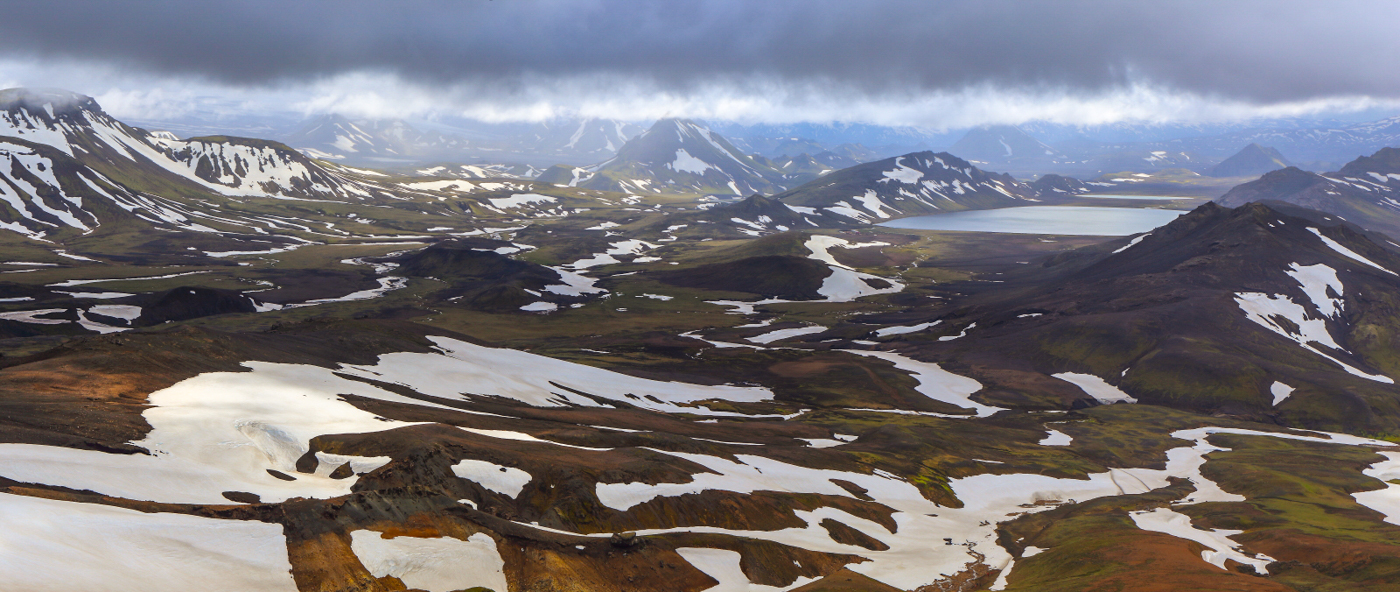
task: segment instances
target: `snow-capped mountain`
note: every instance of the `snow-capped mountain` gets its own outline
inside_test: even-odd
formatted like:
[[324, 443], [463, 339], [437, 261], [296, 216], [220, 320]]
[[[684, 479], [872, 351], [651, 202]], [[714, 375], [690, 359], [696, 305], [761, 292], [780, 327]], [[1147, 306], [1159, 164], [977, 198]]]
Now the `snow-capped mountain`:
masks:
[[588, 176], [569, 179], [573, 185], [592, 189], [633, 193], [654, 193], [669, 192], [734, 195], [748, 195], [754, 193], [772, 193], [783, 190], [780, 172], [744, 154], [721, 136], [693, 121], [681, 119], [663, 119], [621, 147], [615, 157], [586, 171]]
[[228, 198], [264, 198], [310, 200], [360, 201], [383, 194], [379, 188], [323, 167], [294, 150], [277, 142], [216, 136], [181, 141], [171, 134], [130, 127], [106, 114], [92, 98], [63, 91], [14, 89], [0, 92], [0, 153], [12, 165], [0, 173], [0, 196], [9, 206], [0, 216], [5, 228], [36, 238], [60, 231], [90, 232], [104, 221], [116, 216], [191, 230], [206, 231], [247, 225], [235, 215], [219, 211], [216, 201]]
[[15, 89], [0, 92], [0, 134], [52, 147], [94, 169], [118, 177], [128, 176], [133, 167], [158, 170], [171, 179], [166, 182], [187, 183], [219, 195], [335, 199], [356, 199], [367, 197], [370, 191], [318, 165], [285, 145], [272, 141], [218, 136], [180, 140], [171, 134], [130, 127], [106, 114], [92, 98], [61, 91], [34, 91]]
[[960, 158], [947, 153], [918, 152], [859, 165], [834, 172], [774, 197], [790, 207], [806, 214], [834, 214], [859, 223], [930, 213], [1027, 205], [1057, 196], [1083, 192], [1083, 184], [1062, 183], [1043, 193], [1005, 174], [985, 172]]

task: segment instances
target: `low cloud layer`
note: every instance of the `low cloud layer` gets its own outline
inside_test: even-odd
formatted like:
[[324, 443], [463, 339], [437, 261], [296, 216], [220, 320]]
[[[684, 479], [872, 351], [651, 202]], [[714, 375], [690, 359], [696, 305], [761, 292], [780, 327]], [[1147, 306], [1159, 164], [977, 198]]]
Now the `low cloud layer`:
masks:
[[0, 82], [71, 87], [92, 94], [116, 93], [136, 109], [142, 92], [174, 97], [216, 94], [230, 100], [267, 100], [311, 111], [449, 113], [500, 119], [537, 119], [567, 113], [643, 119], [667, 114], [754, 120], [852, 120], [942, 127], [1033, 119], [1097, 122], [1131, 119], [1217, 119], [1375, 107], [1400, 100], [1400, 77], [1382, 58], [1400, 54], [1400, 39], [1390, 29], [1400, 18], [1400, 4], [1355, 1], [1109, 2], [1094, 0], [875, 1], [793, 0], [740, 1], [470, 0], [458, 2], [305, 2], [148, 0], [141, 2], [25, 2], [8, 4], [0, 24]]

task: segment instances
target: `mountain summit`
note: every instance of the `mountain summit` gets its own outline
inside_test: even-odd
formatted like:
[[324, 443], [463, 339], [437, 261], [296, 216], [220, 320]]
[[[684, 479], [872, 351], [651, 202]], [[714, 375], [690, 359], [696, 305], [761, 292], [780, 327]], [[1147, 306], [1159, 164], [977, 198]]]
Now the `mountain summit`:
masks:
[[1295, 166], [1277, 150], [1273, 148], [1261, 146], [1256, 143], [1251, 143], [1231, 157], [1209, 169], [1206, 174], [1213, 177], [1252, 177], [1288, 167]]
[[1025, 159], [1041, 159], [1057, 155], [1056, 151], [1015, 126], [1003, 125], [977, 127], [968, 131], [966, 135], [951, 147], [950, 151], [969, 159], [984, 162], [1002, 162]]
[[745, 154], [721, 136], [701, 124], [685, 119], [663, 119], [622, 146], [615, 157], [593, 168], [589, 177], [576, 184], [581, 187], [599, 190], [652, 193], [660, 190], [735, 195], [748, 195], [756, 192], [774, 193], [784, 188], [776, 183], [782, 177], [781, 173]]
[[1083, 192], [1084, 185], [1062, 178], [1064, 188], [1047, 186], [1044, 194], [1006, 174], [984, 171], [953, 154], [924, 151], [858, 165], [834, 172], [774, 197], [809, 214], [834, 214], [861, 223], [921, 214], [1030, 205], [1043, 199]]

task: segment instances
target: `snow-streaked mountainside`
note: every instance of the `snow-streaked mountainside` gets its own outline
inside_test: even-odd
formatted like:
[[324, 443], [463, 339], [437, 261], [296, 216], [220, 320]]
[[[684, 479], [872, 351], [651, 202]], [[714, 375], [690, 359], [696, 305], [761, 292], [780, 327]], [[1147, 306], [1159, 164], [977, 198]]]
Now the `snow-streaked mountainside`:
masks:
[[532, 135], [536, 138], [533, 142], [525, 141], [519, 150], [532, 151], [540, 154], [586, 158], [606, 158], [615, 154], [627, 141], [643, 132], [641, 128], [633, 124], [610, 119], [589, 118], [580, 120], [561, 120], [538, 125]]
[[[964, 309], [941, 317], [943, 323], [961, 327], [975, 321], [980, 329], [948, 346], [988, 364], [1017, 364], [1009, 360], [1037, 359], [1046, 372], [1080, 372], [1085, 368], [1144, 403], [1170, 401], [1203, 412], [1244, 413], [1247, 408], [1266, 410], [1277, 404], [1267, 385], [1276, 380], [1331, 400], [1305, 411], [1315, 420], [1376, 422], [1392, 402], [1400, 362], [1388, 340], [1374, 338], [1400, 327], [1385, 295], [1400, 289], [1400, 256], [1339, 220], [1313, 220], [1292, 216], [1258, 203], [1231, 209], [1208, 203], [1151, 232], [1089, 248], [1046, 262], [1044, 270], [1057, 270], [1054, 280], [1036, 282], [1034, 292], [1021, 287], [987, 291]], [[1356, 408], [1340, 401], [1356, 395]], [[1066, 339], [1082, 347], [1064, 347]]]
[[287, 146], [274, 142], [241, 138], [213, 137], [182, 141], [167, 133], [154, 133], [128, 126], [107, 115], [91, 98], [61, 91], [36, 91], [14, 89], [0, 92], [0, 135], [47, 145], [100, 172], [106, 170], [118, 177], [131, 168], [158, 168], [172, 177], [171, 182], [183, 182], [221, 195], [293, 198], [326, 198], [353, 199], [367, 197], [369, 192], [322, 168]]
[[8, 206], [0, 214], [6, 228], [37, 238], [62, 229], [88, 233], [107, 220], [127, 219], [198, 232], [252, 232], [251, 227], [269, 224], [231, 211], [221, 211], [217, 200], [251, 198], [354, 202], [387, 197], [383, 189], [322, 166], [282, 144], [261, 140], [221, 137], [180, 140], [169, 134], [130, 127], [108, 116], [91, 98], [61, 91], [33, 91], [18, 89], [0, 92], [0, 144], [10, 166], [0, 173], [0, 197]]
[[1215, 177], [1250, 177], [1289, 167], [1294, 165], [1277, 150], [1271, 147], [1266, 147], [1251, 143], [1238, 153], [1209, 169], [1206, 174]]
[[1335, 172], [1318, 174], [1291, 167], [1267, 173], [1258, 179], [1235, 187], [1216, 201], [1231, 208], [1261, 200], [1276, 200], [1336, 215], [1365, 228], [1385, 233], [1393, 237], [1400, 236], [1400, 148], [1383, 148], [1372, 155], [1358, 158]]
[[588, 169], [585, 176], [581, 176], [571, 185], [592, 189], [633, 193], [656, 193], [667, 192], [740, 195], [756, 193], [774, 193], [785, 189], [780, 183], [782, 173], [745, 154], [722, 137], [700, 124], [686, 119], [663, 119], [621, 147], [615, 157]]
[[[451, 228], [479, 217], [558, 216], [593, 202], [576, 197], [564, 199], [535, 193], [533, 183], [515, 178], [534, 171], [498, 166], [451, 165], [429, 166], [399, 176], [312, 159], [282, 143], [226, 136], [180, 139], [167, 132], [151, 132], [123, 124], [105, 113], [91, 98], [62, 91], [11, 90], [0, 92], [0, 155], [11, 165], [0, 170], [0, 227], [40, 240], [116, 232], [136, 232], [147, 226], [169, 231], [191, 231], [233, 243], [207, 246], [213, 251], [255, 251], [320, 240], [415, 235], [393, 222], [380, 226], [382, 208], [403, 210], [424, 220], [409, 223], [420, 232], [431, 227]], [[363, 210], [327, 209], [314, 203], [355, 205]], [[239, 246], [239, 242], [261, 242], [263, 246]]]
[[773, 197], [800, 213], [815, 215], [835, 215], [856, 223], [876, 222], [885, 219], [932, 213], [1026, 205], [1084, 192], [1085, 186], [1067, 181], [1058, 185], [1047, 185], [1043, 192], [1008, 175], [983, 171], [962, 159], [947, 153], [918, 152], [851, 167], [832, 173]]

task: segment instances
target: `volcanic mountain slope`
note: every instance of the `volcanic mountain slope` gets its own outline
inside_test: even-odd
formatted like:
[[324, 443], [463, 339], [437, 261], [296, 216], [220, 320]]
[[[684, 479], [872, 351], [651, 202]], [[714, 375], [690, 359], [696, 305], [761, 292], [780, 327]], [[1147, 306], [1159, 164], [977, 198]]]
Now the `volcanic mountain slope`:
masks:
[[1294, 165], [1274, 148], [1261, 146], [1256, 143], [1251, 143], [1236, 154], [1209, 169], [1206, 174], [1215, 177], [1250, 177], [1262, 175], [1273, 171], [1286, 168]]
[[1379, 231], [1392, 236], [1400, 236], [1400, 148], [1383, 148], [1370, 156], [1358, 158], [1336, 172], [1318, 174], [1291, 167], [1268, 173], [1257, 180], [1237, 186], [1216, 200], [1223, 205], [1233, 207], [1254, 201], [1277, 200], [1336, 215], [1366, 228]]
[[1400, 290], [1400, 257], [1342, 224], [1323, 225], [1254, 204], [1231, 210], [1209, 203], [1154, 231], [1101, 247], [1089, 247], [1057, 257], [1006, 281], [1021, 286], [984, 290], [966, 307], [940, 317], [939, 341], [922, 338], [917, 350], [937, 359], [954, 359], [978, 369], [970, 375], [990, 383], [987, 402], [1024, 404], [1044, 395], [1023, 371], [1028, 368], [1080, 384], [1089, 395], [1107, 400], [1131, 397], [1142, 402], [1303, 426], [1387, 434], [1400, 428], [1395, 377], [1400, 377], [1400, 316], [1395, 302]]
[[760, 192], [771, 194], [782, 190], [780, 172], [745, 155], [722, 137], [696, 122], [682, 119], [663, 119], [621, 147], [614, 158], [588, 169], [588, 176], [575, 182], [576, 186], [592, 189], [633, 193], [687, 193], [744, 195]]
[[966, 135], [953, 145], [949, 150], [966, 158], [983, 162], [1008, 162], [1016, 160], [1042, 160], [1058, 156], [1055, 150], [1027, 134], [1015, 126], [998, 125], [996, 126], [981, 126], [968, 131]]
[[612, 119], [589, 118], [576, 121], [567, 121], [538, 124], [531, 134], [533, 140], [522, 139], [520, 150], [545, 155], [590, 159], [607, 158], [613, 156], [630, 140], [644, 131], [636, 125]]
[[1068, 183], [1040, 192], [1008, 175], [985, 172], [962, 159], [947, 153], [918, 152], [859, 165], [827, 174], [818, 179], [773, 197], [801, 213], [811, 215], [835, 214], [856, 223], [869, 223], [891, 218], [970, 209], [985, 209], [1026, 205], [1080, 191], [1081, 186]]
[[754, 158], [781, 172], [783, 181], [786, 186], [795, 186], [812, 181], [833, 171], [859, 165], [861, 161], [845, 156], [826, 151], [821, 151], [813, 154], [801, 153], [795, 156], [781, 156], [770, 161], [761, 157]]

